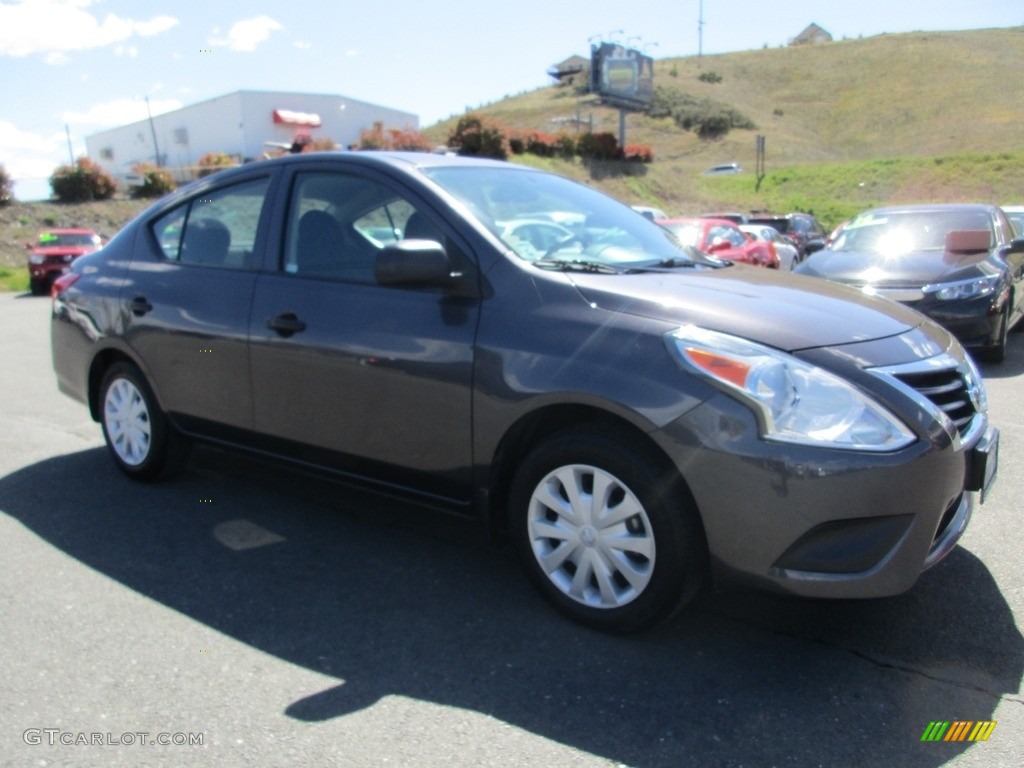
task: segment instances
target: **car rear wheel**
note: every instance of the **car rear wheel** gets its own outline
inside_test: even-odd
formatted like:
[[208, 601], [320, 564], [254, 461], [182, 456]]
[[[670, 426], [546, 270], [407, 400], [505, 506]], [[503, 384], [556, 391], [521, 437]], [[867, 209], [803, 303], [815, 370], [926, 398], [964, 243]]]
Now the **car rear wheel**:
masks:
[[173, 428], [159, 408], [142, 374], [136, 366], [126, 362], [120, 362], [111, 366], [104, 377], [100, 390], [101, 422], [106, 444], [118, 468], [133, 479], [151, 480], [167, 476], [180, 466], [187, 453], [187, 443]]
[[645, 444], [610, 430], [590, 429], [559, 432], [527, 456], [520, 468], [510, 491], [511, 527], [520, 559], [532, 581], [552, 604], [570, 618], [597, 629], [618, 632], [638, 631], [668, 619], [696, 593], [706, 570], [705, 542], [695, 507], [676, 472]]

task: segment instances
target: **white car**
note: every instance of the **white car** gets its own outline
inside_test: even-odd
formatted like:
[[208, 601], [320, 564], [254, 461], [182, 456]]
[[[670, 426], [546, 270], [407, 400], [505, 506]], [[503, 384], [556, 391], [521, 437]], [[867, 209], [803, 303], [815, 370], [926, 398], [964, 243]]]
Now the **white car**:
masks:
[[667, 214], [660, 209], [648, 206], [634, 205], [632, 209], [649, 219], [653, 220], [669, 218]]
[[739, 229], [757, 240], [771, 242], [774, 246], [779, 259], [779, 271], [792, 271], [800, 260], [799, 253], [796, 247], [784, 236], [774, 228], [766, 225], [754, 224], [740, 224]]
[[1024, 236], [1024, 206], [1020, 205], [1003, 205], [1002, 209], [1015, 228], [1018, 237]]

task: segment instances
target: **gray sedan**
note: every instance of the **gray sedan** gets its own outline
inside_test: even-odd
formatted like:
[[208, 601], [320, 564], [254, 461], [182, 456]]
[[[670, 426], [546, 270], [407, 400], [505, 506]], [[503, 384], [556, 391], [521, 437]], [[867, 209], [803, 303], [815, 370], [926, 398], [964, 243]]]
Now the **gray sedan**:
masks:
[[[347, 153], [299, 154], [211, 175], [164, 198], [121, 231], [101, 252], [81, 258], [55, 286], [52, 321], [53, 361], [60, 390], [84, 403], [102, 429], [113, 463], [132, 480], [155, 481], [181, 467], [194, 441], [251, 453], [478, 520], [511, 540], [530, 579], [554, 606], [579, 622], [613, 631], [638, 630], [663, 620], [686, 603], [710, 574], [801, 595], [859, 598], [898, 594], [952, 550], [996, 473], [998, 433], [988, 422], [984, 385], [954, 336], [914, 311], [829, 282], [730, 264], [702, 256], [623, 204], [566, 178], [506, 163], [430, 154]], [[580, 224], [525, 249], [516, 222], [571, 221]]]

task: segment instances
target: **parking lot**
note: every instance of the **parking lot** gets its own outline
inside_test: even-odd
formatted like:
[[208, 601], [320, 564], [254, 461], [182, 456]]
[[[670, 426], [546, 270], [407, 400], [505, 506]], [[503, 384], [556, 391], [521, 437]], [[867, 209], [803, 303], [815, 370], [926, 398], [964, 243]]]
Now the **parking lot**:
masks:
[[[471, 525], [213, 449], [196, 450], [186, 472], [171, 482], [149, 486], [131, 482], [116, 471], [84, 406], [58, 394], [50, 365], [47, 299], [0, 293], [0, 644], [0, 763], [5, 765], [667, 766], [1017, 766], [1024, 751], [1024, 637], [1024, 572], [1019, 501], [1024, 493], [1024, 333], [1012, 336], [1006, 362], [985, 367], [993, 423], [1002, 431], [999, 480], [956, 551], [899, 598], [859, 602], [808, 601], [731, 589], [712, 591], [672, 623], [644, 635], [614, 638], [559, 619], [529, 587], [508, 548], [493, 544]], [[933, 721], [996, 721], [985, 742], [921, 742]]]

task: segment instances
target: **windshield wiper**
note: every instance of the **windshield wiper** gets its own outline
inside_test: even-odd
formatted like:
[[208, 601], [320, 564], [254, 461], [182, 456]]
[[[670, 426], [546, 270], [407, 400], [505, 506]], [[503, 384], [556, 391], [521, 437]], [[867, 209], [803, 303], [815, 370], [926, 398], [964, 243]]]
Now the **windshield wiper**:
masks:
[[542, 268], [566, 271], [578, 271], [609, 274], [622, 274], [624, 270], [604, 262], [584, 259], [545, 259], [534, 260], [533, 264]]

